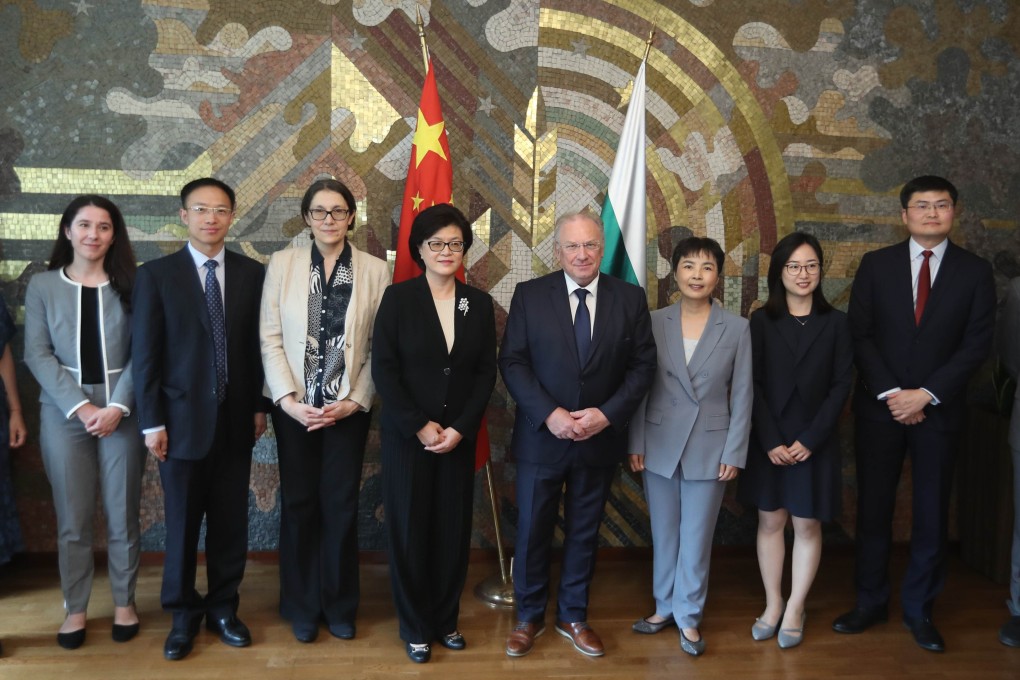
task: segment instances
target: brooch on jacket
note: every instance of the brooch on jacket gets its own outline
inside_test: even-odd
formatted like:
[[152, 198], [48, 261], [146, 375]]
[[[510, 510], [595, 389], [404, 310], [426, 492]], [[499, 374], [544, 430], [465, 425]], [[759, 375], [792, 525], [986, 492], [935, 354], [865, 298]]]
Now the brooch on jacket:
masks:
[[459, 298], [457, 309], [462, 312], [465, 317], [469, 310], [469, 306], [468, 301], [466, 297]]

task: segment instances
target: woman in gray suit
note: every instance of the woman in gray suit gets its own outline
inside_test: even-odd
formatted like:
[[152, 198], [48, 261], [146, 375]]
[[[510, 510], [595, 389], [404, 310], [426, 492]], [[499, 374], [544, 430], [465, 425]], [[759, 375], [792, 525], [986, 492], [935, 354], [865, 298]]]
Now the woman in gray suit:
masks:
[[115, 608], [112, 632], [114, 641], [125, 642], [137, 635], [139, 624], [134, 602], [140, 547], [139, 505], [145, 451], [133, 416], [134, 392], [130, 367], [130, 305], [136, 265], [123, 217], [116, 205], [102, 196], [87, 195], [74, 198], [62, 215], [48, 270], [32, 277], [27, 290], [25, 304], [25, 362], [40, 385], [40, 443], [45, 470], [51, 484], [57, 518], [59, 567], [67, 616], [56, 638], [62, 648], [75, 649], [85, 641], [87, 608], [93, 579], [93, 528], [97, 483], [101, 490], [107, 523], [107, 547], [109, 575]]
[[380, 300], [390, 278], [386, 262], [356, 248], [348, 237], [355, 221], [356, 200], [348, 187], [335, 179], [319, 179], [306, 190], [301, 203], [301, 215], [311, 231], [312, 243], [275, 252], [270, 260], [263, 289], [260, 318], [261, 348], [266, 381], [273, 403], [272, 417], [278, 445], [282, 508], [280, 536], [280, 610], [299, 642], [310, 643], [317, 639], [320, 619], [324, 619], [331, 635], [341, 639], [353, 639], [360, 594], [358, 563], [358, 503], [363, 461], [375, 388], [369, 364], [373, 325]]
[[652, 327], [657, 347], [658, 369], [649, 393], [635, 414], [630, 425], [630, 470], [642, 471], [652, 527], [655, 613], [634, 623], [635, 632], [650, 634], [674, 624], [679, 625], [681, 649], [696, 657], [705, 651], [705, 642], [698, 629], [703, 616], [713, 535], [726, 484], [745, 464], [752, 411], [751, 343], [748, 322], [713, 303], [713, 294], [720, 280], [725, 254], [713, 239], [692, 237], [679, 242], [670, 258], [681, 298], [677, 303], [652, 313]]

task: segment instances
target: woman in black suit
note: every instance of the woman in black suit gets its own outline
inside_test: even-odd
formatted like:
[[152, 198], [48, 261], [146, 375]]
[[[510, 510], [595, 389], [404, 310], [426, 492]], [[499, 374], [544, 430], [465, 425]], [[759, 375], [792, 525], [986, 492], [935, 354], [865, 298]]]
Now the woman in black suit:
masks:
[[[852, 374], [853, 349], [846, 314], [832, 308], [822, 293], [823, 252], [816, 237], [795, 231], [778, 242], [773, 252], [767, 277], [770, 296], [763, 308], [750, 315], [753, 356], [754, 386], [753, 428], [746, 470], [739, 489], [739, 499], [759, 509], [757, 552], [767, 600], [765, 612], [753, 624], [752, 635], [757, 641], [771, 638], [779, 628], [778, 645], [783, 648], [796, 647], [803, 639], [805, 601], [819, 564], [822, 544], [821, 522], [833, 520], [840, 512], [841, 476], [839, 449], [832, 436], [849, 391]], [[794, 530], [791, 592], [784, 609], [781, 586], [785, 553], [784, 529], [791, 516]]]
[[382, 400], [381, 426], [383, 493], [390, 548], [390, 573], [400, 629], [410, 659], [421, 664], [430, 659], [433, 640], [454, 651], [466, 647], [458, 629], [459, 602], [466, 577], [472, 515], [475, 438], [496, 377], [496, 346], [493, 301], [488, 294], [456, 280], [473, 237], [468, 221], [456, 207], [444, 203], [423, 210], [413, 221], [408, 248], [424, 274], [386, 289], [375, 322], [372, 353], [372, 375]]

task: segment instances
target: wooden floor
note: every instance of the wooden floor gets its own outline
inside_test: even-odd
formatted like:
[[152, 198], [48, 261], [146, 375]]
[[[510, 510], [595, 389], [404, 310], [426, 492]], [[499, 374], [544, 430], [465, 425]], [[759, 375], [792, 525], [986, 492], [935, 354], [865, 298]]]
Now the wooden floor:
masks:
[[[796, 649], [780, 650], [774, 641], [753, 642], [749, 630], [763, 603], [753, 553], [718, 555], [713, 563], [711, 589], [702, 631], [707, 643], [706, 655], [696, 659], [681, 653], [675, 628], [650, 637], [631, 633], [630, 626], [634, 619], [651, 611], [649, 591], [650, 565], [647, 561], [602, 560], [595, 579], [590, 620], [605, 642], [607, 655], [596, 660], [582, 656], [549, 627], [529, 656], [511, 661], [502, 649], [513, 620], [513, 612], [486, 608], [471, 595], [474, 584], [494, 572], [494, 563], [472, 563], [460, 621], [469, 648], [459, 653], [435, 648], [431, 664], [415, 665], [407, 659], [398, 637], [385, 564], [365, 564], [362, 568], [362, 605], [355, 641], [332, 639], [324, 629], [314, 645], [295, 642], [288, 624], [277, 616], [278, 570], [274, 564], [250, 563], [243, 586], [240, 615], [253, 631], [254, 645], [246, 649], [231, 649], [203, 629], [190, 656], [182, 662], [166, 662], [161, 654], [170, 619], [159, 608], [160, 567], [143, 566], [137, 589], [143, 630], [133, 642], [118, 645], [109, 639], [112, 610], [106, 577], [98, 578], [91, 605], [87, 642], [77, 651], [64, 651], [55, 645], [55, 634], [63, 615], [56, 568], [20, 567], [5, 570], [0, 589], [0, 632], [5, 656], [0, 661], [2, 680], [66, 678], [71, 679], [245, 678], [357, 679], [413, 676], [494, 680], [507, 677], [556, 678], [717, 678], [736, 679], [859, 678], [958, 678], [990, 680], [1020, 677], [1020, 649], [1010, 649], [997, 642], [996, 632], [1005, 619], [1005, 589], [974, 573], [954, 558], [948, 587], [934, 617], [947, 641], [948, 653], [935, 654], [918, 649], [899, 621], [899, 610], [891, 611], [891, 621], [859, 636], [838, 635], [830, 629], [831, 620], [851, 604], [851, 557], [845, 552], [826, 556], [809, 605], [804, 644]], [[893, 572], [902, 573], [902, 559]]]

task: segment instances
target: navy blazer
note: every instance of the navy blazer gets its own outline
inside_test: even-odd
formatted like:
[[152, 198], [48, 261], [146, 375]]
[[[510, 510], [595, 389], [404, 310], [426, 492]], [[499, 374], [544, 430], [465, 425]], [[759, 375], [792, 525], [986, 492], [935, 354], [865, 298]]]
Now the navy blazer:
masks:
[[380, 424], [410, 439], [430, 421], [456, 429], [468, 442], [475, 438], [495, 383], [496, 373], [496, 344], [493, 300], [487, 293], [458, 281], [456, 285], [454, 321], [454, 345], [449, 352], [437, 311], [425, 275], [386, 287], [376, 316], [372, 344], [372, 377], [383, 404]]
[[[813, 452], [818, 452], [834, 432], [851, 387], [853, 359], [852, 340], [846, 314], [838, 310], [812, 315], [804, 328], [797, 328], [790, 319], [772, 320], [763, 308], [751, 314], [750, 323], [753, 357], [754, 393], [753, 424], [754, 435], [763, 452], [798, 441]], [[813, 415], [789, 412], [788, 407], [795, 393]]]
[[858, 377], [853, 403], [856, 416], [870, 420], [893, 422], [888, 406], [876, 396], [895, 387], [906, 389], [926, 388], [941, 402], [924, 408], [926, 421], [937, 430], [952, 431], [962, 428], [965, 415], [965, 389], [970, 378], [988, 355], [993, 341], [996, 298], [991, 266], [982, 258], [950, 242], [933, 283], [920, 325], [915, 324], [912, 282], [908, 241], [864, 254], [854, 280], [849, 305], [849, 322], [853, 338]]
[[[140, 431], [165, 424], [168, 437], [168, 457], [189, 460], [203, 459], [208, 453], [214, 438], [217, 414], [215, 352], [205, 297], [194, 260], [186, 246], [174, 254], [146, 263], [138, 269], [133, 294], [133, 323], [132, 356], [138, 419]], [[250, 432], [254, 444], [254, 413], [265, 409], [262, 401], [263, 373], [259, 340], [259, 310], [265, 269], [259, 262], [227, 249], [225, 256], [225, 319], [227, 339], [227, 405], [232, 433]]]
[[[554, 465], [570, 452], [586, 464], [606, 466], [618, 463], [626, 453], [629, 421], [649, 388], [656, 371], [656, 352], [644, 289], [602, 273], [599, 277], [592, 341], [588, 360], [581, 366], [577, 353], [564, 271], [556, 272], [516, 285], [501, 347], [499, 362], [504, 381], [517, 406], [511, 449], [517, 460]], [[543, 422], [559, 406], [571, 411], [597, 406], [608, 419], [611, 425], [590, 439], [579, 442], [555, 438]]]

